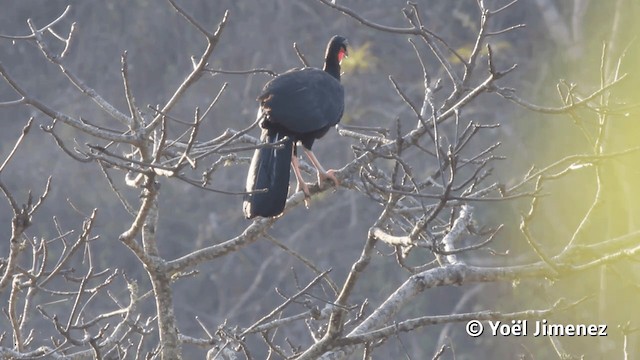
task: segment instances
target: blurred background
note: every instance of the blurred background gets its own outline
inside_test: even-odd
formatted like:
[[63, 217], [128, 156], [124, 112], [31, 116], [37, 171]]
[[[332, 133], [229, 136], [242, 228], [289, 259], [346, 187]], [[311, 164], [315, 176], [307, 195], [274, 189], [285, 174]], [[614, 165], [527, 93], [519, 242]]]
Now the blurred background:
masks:
[[[343, 65], [346, 102], [343, 124], [393, 127], [396, 120], [412, 122], [412, 113], [392, 87], [387, 76], [392, 75], [418, 104], [423, 91], [421, 68], [407, 37], [373, 30], [316, 1], [184, 0], [179, 4], [212, 31], [228, 8], [231, 17], [208, 67], [226, 70], [270, 69], [278, 73], [301, 64], [291, 44], [296, 42], [312, 66], [321, 67], [327, 40], [336, 33], [349, 37], [351, 57]], [[640, 5], [635, 0], [593, 1], [581, 0], [523, 0], [491, 20], [491, 31], [526, 23], [526, 27], [492, 38], [497, 68], [519, 67], [499, 84], [517, 89], [518, 95], [540, 105], [561, 106], [555, 86], [561, 78], [587, 95], [600, 87], [603, 44], [606, 76], [610, 77], [620, 57], [626, 55], [619, 70], [632, 75], [610, 93], [610, 106], [623, 110], [612, 112], [604, 153], [639, 146], [638, 110], [640, 81], [636, 75], [640, 61], [638, 44]], [[67, 29], [71, 22], [77, 22], [77, 32], [66, 57], [68, 67], [110, 102], [126, 110], [120, 71], [120, 55], [128, 51], [131, 83], [138, 104], [158, 104], [167, 100], [191, 68], [191, 56], [198, 56], [206, 42], [162, 0], [105, 1], [22, 0], [4, 4], [0, 17], [0, 34], [28, 34], [27, 18], [41, 27], [59, 15], [68, 4], [73, 7], [58, 28]], [[622, 334], [616, 326], [640, 320], [637, 312], [639, 281], [636, 263], [630, 262], [575, 278], [439, 288], [423, 293], [398, 319], [421, 315], [492, 309], [507, 311], [547, 307], [561, 296], [573, 301], [590, 294], [586, 305], [555, 320], [561, 323], [609, 323], [610, 337], [566, 340], [566, 350], [573, 354], [590, 354], [585, 358], [603, 358], [604, 354], [622, 355]], [[76, 162], [57, 148], [52, 138], [36, 126], [2, 176], [17, 197], [25, 199], [30, 188], [38, 195], [50, 174], [53, 178], [51, 194], [26, 234], [31, 237], [55, 238], [54, 216], [63, 229], [79, 229], [84, 214], [99, 209], [95, 233], [100, 235], [93, 248], [96, 268], [119, 267], [144, 290], [151, 288], [135, 257], [117, 239], [131, 221], [96, 165]], [[293, 294], [296, 278], [303, 284], [315, 277], [301, 263], [263, 239], [243, 249], [200, 268], [198, 274], [175, 284], [176, 312], [183, 334], [205, 336], [193, 317], [214, 328], [228, 318], [230, 324], [249, 325], [282, 301], [273, 288]], [[465, 110], [465, 115], [481, 123], [498, 123], [502, 126], [485, 138], [486, 143], [503, 142], [499, 153], [508, 157], [495, 168], [495, 176], [507, 184], [514, 183], [533, 165], [541, 167], [570, 154], [592, 153], [596, 119], [576, 112], [573, 117], [535, 114], [496, 96], [484, 96]], [[297, 208], [276, 224], [269, 234], [314, 261], [319, 268], [332, 270], [331, 277], [340, 284], [359, 253], [368, 231], [382, 207], [359, 193], [340, 189], [314, 198], [309, 209]], [[241, 216], [241, 196], [215, 194], [163, 178], [158, 232], [162, 257], [173, 258], [238, 235], [250, 223]], [[458, 359], [497, 358], [550, 358], [555, 352], [548, 339], [520, 338], [466, 337], [463, 324], [427, 327], [384, 343], [381, 358], [432, 358], [440, 338], [449, 339]], [[0, 40], [0, 60], [12, 76], [40, 100], [56, 110], [80, 116], [102, 126], [116, 126], [43, 57], [32, 43]], [[242, 129], [254, 122], [257, 96], [269, 75], [213, 75], [200, 81], [174, 109], [172, 116], [190, 121], [196, 106], [205, 107], [225, 82], [230, 84], [199, 133], [201, 141], [213, 138], [228, 128]], [[589, 169], [552, 184], [547, 190], [552, 196], [541, 205], [532, 229], [550, 255], [562, 250], [592, 203], [597, 185]], [[602, 196], [607, 199], [587, 229], [585, 243], [622, 235], [639, 228], [640, 177], [637, 154], [612, 162], [605, 175]], [[462, 54], [470, 52], [478, 31], [479, 13], [476, 1], [419, 0], [425, 25]], [[490, 225], [505, 224], [505, 230], [491, 247], [498, 253], [509, 251], [509, 261], [536, 260], [526, 256], [526, 244], [518, 233], [520, 213], [528, 211], [528, 200], [477, 205], [476, 218]], [[384, 245], [379, 245], [379, 252], [359, 286], [354, 302], [367, 298], [375, 307], [408, 277]], [[405, 0], [356, 0], [340, 2], [365, 18], [389, 26], [407, 26], [402, 11]], [[29, 117], [34, 115], [37, 126], [51, 121], [28, 107], [0, 107], [0, 157], [5, 158]], [[349, 140], [331, 131], [313, 149], [326, 168], [339, 168], [353, 159]], [[231, 166], [214, 174], [212, 187], [230, 191], [243, 191], [247, 166]], [[0, 202], [0, 239], [10, 234], [10, 207]], [[59, 127], [62, 139], [84, 144], [87, 140], [71, 128]], [[488, 264], [494, 260], [487, 251], [467, 258], [469, 263]], [[0, 102], [17, 98], [5, 83], [0, 81]], [[123, 179], [114, 179], [134, 204], [138, 191], [124, 187]], [[435, 78], [444, 76], [434, 57], [428, 65]], [[293, 329], [289, 337], [309, 343], [309, 337]], [[187, 354], [201, 359], [203, 350], [186, 347]], [[487, 8], [499, 8], [505, 1], [486, 1]], [[0, 254], [5, 254], [9, 243], [0, 241]], [[8, 329], [7, 319], [1, 315], [0, 329]], [[47, 338], [47, 325], [35, 336]], [[630, 346], [637, 350], [637, 333]], [[149, 301], [148, 315], [155, 311]]]

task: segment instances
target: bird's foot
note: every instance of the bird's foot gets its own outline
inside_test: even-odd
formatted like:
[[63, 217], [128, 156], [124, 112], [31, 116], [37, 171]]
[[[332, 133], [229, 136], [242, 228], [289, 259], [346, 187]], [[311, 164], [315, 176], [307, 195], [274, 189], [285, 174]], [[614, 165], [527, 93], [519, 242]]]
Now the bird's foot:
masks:
[[340, 182], [335, 175], [335, 170], [331, 169], [326, 172], [327, 173], [319, 172], [318, 173], [318, 183], [321, 187], [326, 180], [328, 180], [332, 181], [334, 186], [339, 186]]
[[296, 189], [296, 192], [302, 191], [304, 193], [305, 197], [304, 202], [305, 208], [309, 209], [309, 202], [311, 195], [308, 186], [305, 182], [298, 182]]

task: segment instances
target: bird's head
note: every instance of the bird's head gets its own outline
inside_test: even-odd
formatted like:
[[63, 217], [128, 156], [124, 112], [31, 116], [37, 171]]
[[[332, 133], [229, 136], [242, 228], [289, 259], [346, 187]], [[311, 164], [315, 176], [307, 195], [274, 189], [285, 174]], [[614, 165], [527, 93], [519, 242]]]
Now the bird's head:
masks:
[[327, 46], [326, 57], [327, 61], [335, 60], [339, 63], [346, 57], [348, 56], [348, 42], [346, 38], [339, 35], [334, 35], [330, 40]]

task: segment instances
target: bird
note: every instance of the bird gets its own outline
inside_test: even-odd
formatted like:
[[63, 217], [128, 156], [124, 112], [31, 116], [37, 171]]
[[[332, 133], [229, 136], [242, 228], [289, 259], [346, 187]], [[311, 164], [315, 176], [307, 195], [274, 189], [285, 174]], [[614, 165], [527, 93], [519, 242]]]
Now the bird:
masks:
[[301, 144], [303, 150], [317, 170], [319, 186], [326, 180], [330, 180], [336, 185], [340, 184], [333, 170], [326, 171], [311, 150], [315, 140], [324, 136], [330, 128], [338, 124], [344, 112], [344, 89], [340, 81], [342, 59], [348, 55], [348, 43], [345, 37], [336, 35], [329, 40], [326, 49], [323, 69], [308, 67], [291, 69], [267, 82], [257, 100], [259, 104], [257, 119], [262, 130], [260, 139], [266, 145], [255, 150], [249, 168], [243, 205], [243, 212], [246, 218], [279, 216], [283, 212], [289, 188], [290, 169], [293, 168], [297, 181], [297, 191], [303, 191], [306, 199], [311, 196], [307, 185], [302, 177], [297, 156], [297, 145]]

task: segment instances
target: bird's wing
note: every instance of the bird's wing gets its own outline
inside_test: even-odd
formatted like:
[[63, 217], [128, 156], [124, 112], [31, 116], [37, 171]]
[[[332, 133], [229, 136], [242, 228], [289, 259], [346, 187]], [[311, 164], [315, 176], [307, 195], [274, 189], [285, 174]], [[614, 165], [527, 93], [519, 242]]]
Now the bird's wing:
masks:
[[304, 134], [337, 124], [342, 116], [344, 105], [344, 91], [340, 82], [327, 73], [319, 69], [306, 68], [287, 72], [277, 77], [265, 85], [263, 92], [258, 99], [262, 107], [269, 117], [269, 121], [295, 133]]

